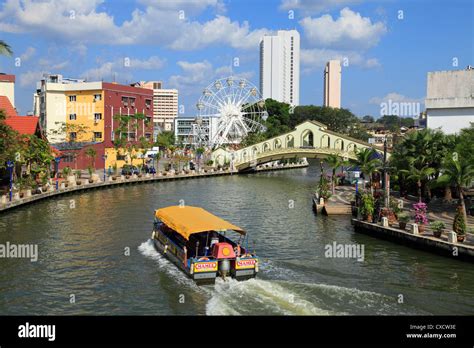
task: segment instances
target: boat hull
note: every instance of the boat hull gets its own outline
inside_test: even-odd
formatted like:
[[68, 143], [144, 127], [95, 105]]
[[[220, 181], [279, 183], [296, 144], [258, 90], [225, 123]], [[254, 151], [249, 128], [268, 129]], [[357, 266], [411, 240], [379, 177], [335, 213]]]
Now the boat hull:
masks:
[[[219, 277], [218, 266], [218, 260], [188, 260], [184, 261], [183, 252], [178, 246], [168, 239], [160, 231], [153, 234], [152, 240], [156, 250], [179, 268], [186, 275], [200, 285], [207, 284], [214, 284], [217, 277]], [[248, 259], [238, 259], [230, 261], [232, 265], [229, 276], [238, 280], [247, 280], [253, 278], [255, 278], [258, 272], [258, 258], [250, 258]]]

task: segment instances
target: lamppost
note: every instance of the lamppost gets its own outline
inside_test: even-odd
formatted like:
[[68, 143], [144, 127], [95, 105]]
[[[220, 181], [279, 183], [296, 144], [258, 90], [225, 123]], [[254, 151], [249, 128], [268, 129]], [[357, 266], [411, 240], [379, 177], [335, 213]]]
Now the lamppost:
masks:
[[384, 143], [383, 165], [383, 169], [382, 186], [384, 194], [384, 204], [386, 208], [388, 208], [390, 204], [390, 187], [389, 178], [388, 174], [390, 167], [387, 166], [387, 153], [388, 147], [387, 140], [387, 136], [385, 136]]
[[12, 201], [12, 197], [13, 183], [13, 172], [14, 162], [9, 160], [8, 162], [7, 160], [7, 167], [9, 171], [10, 177], [9, 194], [9, 200]]
[[106, 180], [106, 163], [107, 155], [105, 154], [101, 157], [103, 157], [104, 163], [103, 179], [104, 183]]
[[56, 186], [56, 190], [58, 190], [59, 186], [58, 182], [59, 176], [59, 165], [61, 158], [59, 157], [57, 157], [53, 160], [55, 160], [55, 174]]

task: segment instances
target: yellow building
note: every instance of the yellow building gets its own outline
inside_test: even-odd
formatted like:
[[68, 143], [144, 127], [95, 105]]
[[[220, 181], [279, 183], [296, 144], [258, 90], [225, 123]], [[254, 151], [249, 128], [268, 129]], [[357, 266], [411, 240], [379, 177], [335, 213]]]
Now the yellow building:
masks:
[[67, 141], [72, 140], [78, 142], [102, 142], [104, 139], [104, 95], [102, 90], [93, 90], [74, 90], [65, 92], [66, 104], [66, 137]]

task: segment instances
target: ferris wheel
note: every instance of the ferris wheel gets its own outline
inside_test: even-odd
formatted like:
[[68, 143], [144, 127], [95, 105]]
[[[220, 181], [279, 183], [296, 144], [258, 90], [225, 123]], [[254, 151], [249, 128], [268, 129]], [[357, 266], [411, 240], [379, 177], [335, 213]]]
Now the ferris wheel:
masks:
[[262, 123], [268, 116], [265, 106], [265, 103], [256, 87], [245, 79], [232, 77], [219, 79], [214, 82], [204, 89], [203, 93], [196, 105], [199, 111], [200, 118], [209, 120], [209, 131], [207, 135], [209, 144], [214, 147], [231, 144], [239, 144], [243, 138], [250, 133], [261, 132], [266, 130]]

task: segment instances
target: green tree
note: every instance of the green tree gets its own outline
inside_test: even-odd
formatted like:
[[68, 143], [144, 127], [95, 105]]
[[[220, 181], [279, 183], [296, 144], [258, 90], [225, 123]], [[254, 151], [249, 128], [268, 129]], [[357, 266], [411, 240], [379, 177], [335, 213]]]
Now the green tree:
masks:
[[[356, 158], [355, 163], [359, 166], [360, 170], [364, 175], [364, 177], [369, 179], [370, 191], [373, 196], [372, 177], [374, 173], [378, 172], [381, 165], [381, 161], [375, 157], [376, 151], [371, 148], [361, 148], [356, 151]], [[364, 189], [365, 191], [365, 186]]]
[[408, 170], [402, 170], [400, 171], [406, 174], [407, 174], [407, 179], [412, 181], [416, 183], [418, 192], [418, 199], [420, 203], [422, 200], [422, 186], [423, 182], [425, 182], [435, 173], [435, 169], [430, 167], [425, 166], [420, 169], [418, 169], [415, 165], [411, 164]]
[[95, 159], [97, 155], [97, 151], [92, 147], [88, 147], [85, 152], [85, 154], [91, 161], [91, 165], [90, 165], [95, 171]]
[[3, 55], [11, 56], [13, 53], [12, 49], [11, 48], [5, 41], [1, 40], [0, 41], [0, 54]]
[[164, 131], [157, 135], [156, 145], [165, 149], [167, 149], [174, 145], [175, 145], [175, 137], [174, 132], [168, 131]]
[[331, 169], [332, 170], [331, 183], [331, 188], [333, 196], [335, 194], [336, 176], [336, 170], [343, 165], [345, 161], [339, 155], [335, 154], [331, 154], [326, 157], [325, 161]]
[[464, 198], [463, 190], [471, 185], [474, 179], [474, 164], [464, 161], [456, 160], [451, 157], [447, 157], [443, 163], [443, 173], [438, 179], [438, 181], [444, 184], [450, 185], [454, 185], [457, 191], [459, 198], [459, 205], [461, 206], [463, 214], [465, 221], [467, 221], [467, 214], [465, 205]]

